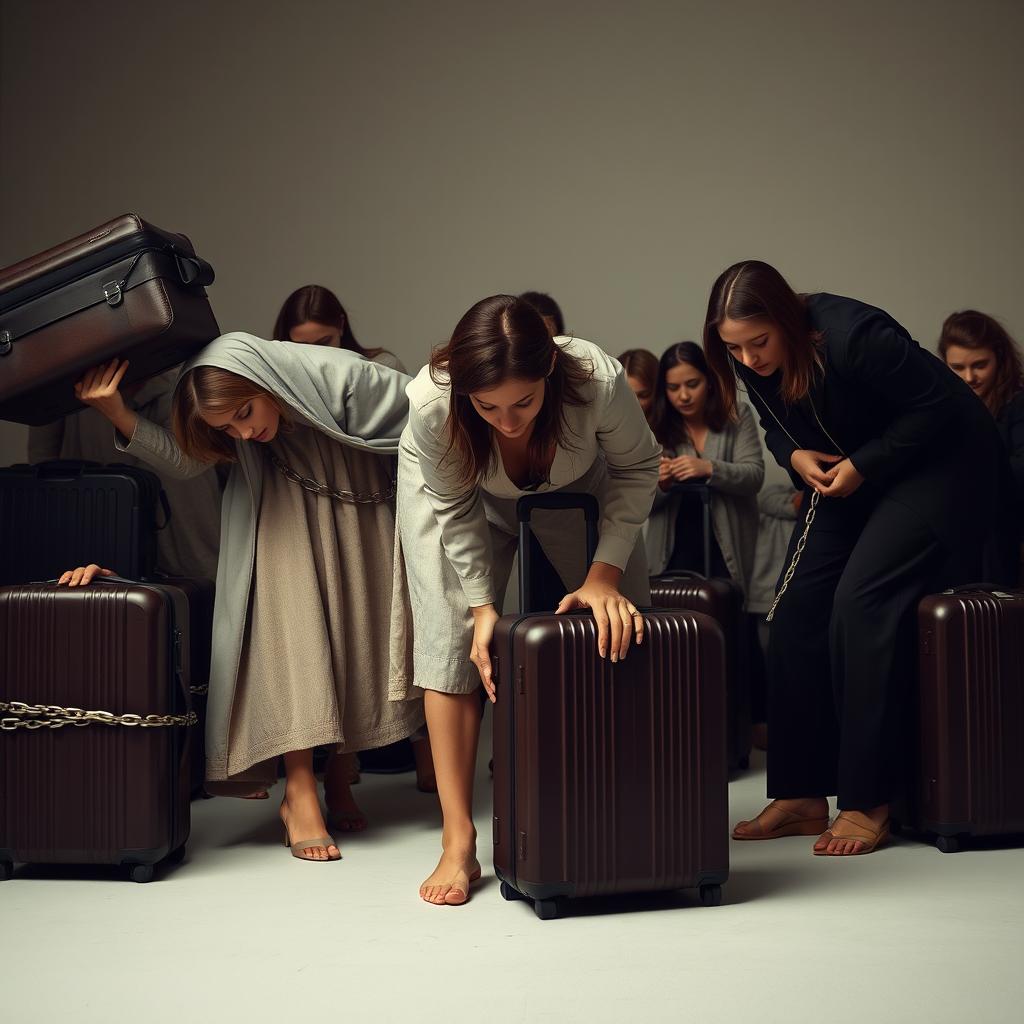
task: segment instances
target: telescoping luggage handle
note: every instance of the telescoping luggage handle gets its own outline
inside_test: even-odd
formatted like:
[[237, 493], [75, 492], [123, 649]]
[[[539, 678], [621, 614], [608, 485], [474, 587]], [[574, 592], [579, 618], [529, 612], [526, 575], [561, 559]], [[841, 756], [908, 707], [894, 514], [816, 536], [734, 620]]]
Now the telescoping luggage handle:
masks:
[[519, 523], [519, 581], [520, 599], [524, 611], [530, 610], [524, 606], [529, 603], [530, 586], [532, 579], [532, 562], [529, 540], [532, 512], [537, 509], [564, 510], [583, 510], [586, 526], [587, 564], [592, 562], [596, 553], [598, 538], [598, 524], [600, 509], [596, 498], [588, 493], [556, 491], [521, 497], [517, 503], [517, 516]]
[[[710, 510], [711, 498], [710, 489], [707, 483], [701, 480], [679, 482], [671, 488], [669, 493], [697, 493], [700, 497], [702, 504], [703, 530], [703, 550], [704, 576], [709, 579], [711, 575], [711, 527]], [[675, 572], [669, 571], [666, 575], [684, 576], [684, 571]]]

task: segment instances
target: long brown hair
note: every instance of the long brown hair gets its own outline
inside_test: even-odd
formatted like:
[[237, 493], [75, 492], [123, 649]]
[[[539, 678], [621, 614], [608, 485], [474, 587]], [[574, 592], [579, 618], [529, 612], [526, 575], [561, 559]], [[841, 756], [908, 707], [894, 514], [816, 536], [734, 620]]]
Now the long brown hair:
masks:
[[821, 335], [811, 330], [804, 298], [796, 293], [775, 268], [761, 261], [747, 260], [733, 265], [721, 274], [712, 287], [703, 332], [704, 350], [709, 364], [719, 379], [724, 405], [730, 413], [736, 402], [736, 370], [734, 362], [718, 332], [718, 326], [724, 319], [769, 321], [779, 328], [783, 337], [785, 352], [781, 393], [786, 403], [793, 403], [806, 396], [814, 381], [816, 371], [823, 368], [819, 347]]
[[185, 373], [178, 384], [174, 394], [172, 410], [173, 431], [180, 447], [185, 454], [199, 461], [212, 464], [237, 462], [236, 442], [224, 432], [208, 425], [202, 418], [202, 413], [220, 415], [232, 413], [247, 402], [259, 397], [267, 398], [276, 406], [282, 419], [281, 429], [289, 429], [291, 425], [289, 410], [277, 397], [247, 378], [221, 368], [210, 366], [198, 366]]
[[951, 314], [943, 324], [938, 345], [938, 352], [942, 359], [947, 362], [947, 350], [951, 345], [974, 350], [988, 348], [994, 353], [996, 364], [995, 382], [984, 401], [993, 416], [997, 416], [1003, 407], [1015, 394], [1024, 389], [1024, 365], [1019, 351], [1014, 341], [1002, 325], [992, 317], [975, 310], [969, 309]]
[[290, 340], [290, 332], [296, 325], [311, 321], [337, 329], [341, 334], [341, 347], [357, 353], [369, 359], [373, 359], [386, 349], [380, 348], [364, 348], [354, 335], [349, 316], [337, 296], [327, 288], [317, 285], [307, 285], [294, 291], [284, 302], [276, 320], [273, 337], [279, 340]]
[[492, 390], [509, 380], [537, 381], [546, 379], [545, 396], [528, 443], [528, 458], [531, 483], [543, 483], [552, 444], [572, 447], [565, 412], [566, 407], [588, 404], [582, 389], [594, 371], [555, 344], [537, 310], [528, 302], [513, 295], [494, 295], [478, 302], [460, 319], [449, 342], [433, 352], [429, 365], [431, 377], [438, 386], [450, 388], [450, 403], [446, 426], [449, 444], [444, 457], [458, 464], [462, 485], [472, 486], [497, 466], [491, 428], [475, 410], [469, 397], [472, 393]]
[[656, 388], [658, 380], [659, 366], [658, 357], [648, 350], [640, 348], [624, 351], [618, 358], [628, 376], [636, 377], [640, 380], [653, 392]]
[[662, 355], [659, 366], [654, 406], [652, 410], [652, 430], [662, 447], [674, 449], [690, 439], [685, 418], [673, 408], [667, 397], [667, 372], [677, 366], [685, 364], [691, 366], [705, 377], [707, 392], [704, 410], [704, 420], [709, 429], [720, 433], [735, 415], [728, 410], [723, 402], [721, 385], [717, 374], [710, 370], [703, 349], [694, 341], [683, 341], [669, 347]]

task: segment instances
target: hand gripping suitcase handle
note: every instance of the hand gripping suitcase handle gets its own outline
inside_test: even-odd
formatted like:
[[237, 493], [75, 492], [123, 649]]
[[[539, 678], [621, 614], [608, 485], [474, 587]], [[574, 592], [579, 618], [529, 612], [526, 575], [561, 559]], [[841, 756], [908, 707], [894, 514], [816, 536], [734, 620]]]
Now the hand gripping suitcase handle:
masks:
[[589, 493], [556, 491], [521, 497], [517, 503], [517, 516], [519, 523], [519, 579], [520, 601], [526, 611], [532, 579], [531, 554], [529, 540], [532, 513], [535, 509], [566, 510], [583, 510], [586, 523], [587, 565], [592, 563], [596, 553], [598, 538], [598, 524], [600, 509], [596, 498]]

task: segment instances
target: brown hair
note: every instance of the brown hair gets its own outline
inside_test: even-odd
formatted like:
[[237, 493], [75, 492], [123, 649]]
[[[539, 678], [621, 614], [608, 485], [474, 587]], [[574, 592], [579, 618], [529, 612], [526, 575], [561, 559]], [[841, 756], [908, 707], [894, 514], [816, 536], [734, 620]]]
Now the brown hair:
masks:
[[355, 337], [348, 314], [337, 296], [327, 288], [317, 285], [307, 285], [293, 292], [284, 302], [276, 320], [273, 337], [279, 340], [290, 340], [290, 332], [296, 325], [311, 321], [335, 328], [341, 332], [341, 347], [371, 359], [383, 352], [383, 348], [364, 348]]
[[646, 349], [638, 348], [625, 351], [617, 359], [623, 365], [626, 375], [638, 378], [653, 391], [657, 388], [659, 365], [658, 357]]
[[528, 302], [512, 295], [495, 295], [477, 302], [459, 321], [449, 342], [432, 353], [429, 372], [436, 385], [450, 387], [450, 405], [446, 425], [449, 443], [444, 458], [453, 458], [460, 468], [461, 483], [471, 487], [497, 465], [490, 425], [475, 411], [469, 396], [474, 392], [491, 390], [514, 378], [531, 382], [546, 379], [545, 396], [528, 444], [530, 479], [533, 483], [543, 482], [551, 444], [570, 446], [564, 408], [588, 404], [581, 387], [591, 378], [593, 370], [555, 344], [537, 310]]
[[202, 418], [202, 412], [220, 415], [233, 412], [247, 402], [259, 397], [267, 398], [276, 406], [282, 420], [282, 429], [288, 429], [291, 424], [289, 410], [277, 397], [245, 377], [217, 367], [203, 365], [193, 368], [184, 374], [174, 393], [172, 414], [174, 434], [183, 453], [206, 464], [237, 462], [236, 442], [224, 432], [208, 425]]
[[993, 416], [997, 415], [1006, 403], [1018, 392], [1024, 389], [1024, 368], [1019, 351], [1014, 341], [1002, 325], [992, 317], [978, 311], [969, 309], [951, 314], [943, 324], [938, 345], [938, 352], [942, 359], [947, 362], [947, 351], [950, 346], [957, 346], [969, 349], [990, 349], [994, 354], [996, 365], [995, 382], [984, 402]]
[[819, 347], [822, 335], [811, 330], [804, 297], [795, 293], [778, 271], [763, 261], [750, 260], [734, 264], [721, 274], [712, 286], [703, 333], [704, 349], [708, 363], [718, 378], [725, 407], [731, 414], [736, 402], [736, 366], [718, 332], [718, 325], [726, 318], [736, 320], [767, 320], [779, 328], [784, 340], [784, 357], [781, 393], [786, 403], [795, 403], [807, 394], [814, 380], [816, 370], [823, 368]]
[[565, 336], [565, 326], [563, 313], [557, 302], [549, 294], [536, 291], [526, 291], [518, 297], [528, 302], [544, 317], [549, 317], [554, 320], [555, 328], [553, 333], [557, 336]]
[[676, 448], [689, 439], [685, 418], [673, 408], [667, 397], [667, 372], [677, 366], [685, 364], [691, 366], [705, 377], [707, 384], [707, 395], [704, 412], [704, 420], [711, 431], [721, 432], [730, 420], [735, 418], [735, 412], [727, 409], [722, 399], [722, 389], [717, 375], [710, 370], [703, 349], [694, 341], [683, 341], [669, 347], [662, 355], [659, 366], [655, 402], [652, 412], [652, 429], [658, 441], [666, 448]]

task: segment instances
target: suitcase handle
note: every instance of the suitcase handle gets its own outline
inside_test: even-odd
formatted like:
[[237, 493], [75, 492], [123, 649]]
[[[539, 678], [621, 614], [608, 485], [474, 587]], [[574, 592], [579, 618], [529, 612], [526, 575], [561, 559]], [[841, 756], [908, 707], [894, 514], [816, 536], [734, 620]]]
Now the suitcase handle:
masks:
[[215, 273], [210, 263], [197, 256], [190, 254], [183, 254], [174, 249], [173, 252], [182, 284], [188, 287], [205, 287], [211, 285], [215, 279]]
[[81, 477], [83, 469], [99, 467], [102, 463], [86, 460], [56, 459], [36, 464], [33, 468], [37, 477], [49, 479], [71, 479]]
[[980, 591], [1000, 599], [1009, 600], [1015, 599], [1020, 595], [1013, 592], [1004, 585], [995, 584], [990, 582], [979, 582], [981, 583], [968, 584], [946, 589], [942, 591], [945, 596]]
[[[710, 518], [711, 492], [709, 485], [705, 481], [699, 480], [679, 482], [668, 490], [668, 495], [683, 493], [697, 493], [701, 497], [703, 520], [703, 545], [704, 567], [703, 578], [709, 578], [711, 574], [711, 522]], [[683, 571], [679, 570], [671, 573], [673, 575], [679, 575]]]
[[536, 509], [567, 510], [579, 509], [583, 511], [586, 523], [587, 564], [592, 563], [597, 549], [598, 535], [597, 528], [600, 510], [596, 497], [588, 493], [557, 491], [521, 497], [517, 502], [516, 510], [519, 523], [519, 581], [520, 601], [524, 611], [528, 611], [529, 598], [532, 579], [532, 561], [529, 540], [532, 512]]

